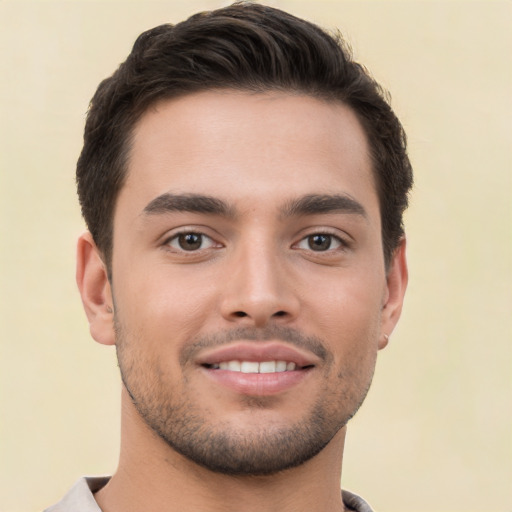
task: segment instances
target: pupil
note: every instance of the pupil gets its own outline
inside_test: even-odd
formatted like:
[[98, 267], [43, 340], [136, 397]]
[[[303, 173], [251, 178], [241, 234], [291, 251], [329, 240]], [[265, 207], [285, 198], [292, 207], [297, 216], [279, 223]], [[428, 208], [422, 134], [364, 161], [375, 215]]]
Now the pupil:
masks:
[[327, 235], [314, 235], [309, 238], [309, 245], [312, 250], [319, 251], [326, 250], [330, 248], [331, 242], [331, 237]]
[[179, 236], [179, 244], [182, 249], [187, 250], [193, 250], [201, 248], [202, 238], [200, 234], [192, 233], [186, 233], [188, 234], [183, 234]]

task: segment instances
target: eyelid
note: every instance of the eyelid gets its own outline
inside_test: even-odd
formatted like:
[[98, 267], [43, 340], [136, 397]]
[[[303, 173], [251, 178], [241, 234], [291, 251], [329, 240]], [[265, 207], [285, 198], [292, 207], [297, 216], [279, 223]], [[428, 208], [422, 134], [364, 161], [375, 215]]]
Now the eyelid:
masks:
[[[161, 244], [165, 248], [184, 254], [193, 255], [193, 254], [213, 248], [219, 248], [223, 247], [223, 244], [219, 242], [212, 236], [206, 233], [208, 229], [204, 227], [192, 226], [183, 226], [175, 229], [165, 235]], [[201, 247], [198, 249], [188, 251], [178, 246], [171, 245], [171, 242], [178, 241], [179, 237], [188, 234], [193, 234], [203, 236], [203, 243], [205, 239], [211, 242], [208, 247]]]
[[[187, 232], [183, 233], [179, 233], [169, 239], [166, 246], [169, 246], [176, 250], [180, 251], [189, 252], [186, 250], [179, 246], [180, 241], [180, 236], [185, 235], [193, 234], [201, 237], [201, 246], [193, 251], [191, 248], [190, 252], [194, 252], [210, 248], [214, 245], [214, 241], [209, 237], [201, 233]], [[204, 247], [205, 244], [208, 247]]]
[[[299, 240], [300, 241], [293, 245], [298, 249], [310, 251], [318, 253], [326, 253], [335, 251], [341, 249], [347, 248], [348, 246], [347, 242], [340, 237], [331, 233], [323, 232], [325, 233], [313, 233], [305, 236]], [[325, 236], [331, 238], [331, 243], [329, 247], [324, 250], [320, 250], [316, 251], [310, 247], [309, 248], [308, 239], [315, 236]], [[304, 247], [300, 246], [305, 243]]]
[[[317, 235], [323, 235], [328, 236], [334, 239], [339, 242], [339, 247], [346, 248], [350, 248], [354, 242], [354, 239], [347, 233], [338, 229], [331, 228], [325, 227], [316, 227], [308, 230], [304, 230], [299, 236], [301, 237], [292, 245], [295, 247], [300, 243], [307, 240], [310, 237]], [[330, 248], [330, 249], [323, 252], [329, 252], [335, 249]]]

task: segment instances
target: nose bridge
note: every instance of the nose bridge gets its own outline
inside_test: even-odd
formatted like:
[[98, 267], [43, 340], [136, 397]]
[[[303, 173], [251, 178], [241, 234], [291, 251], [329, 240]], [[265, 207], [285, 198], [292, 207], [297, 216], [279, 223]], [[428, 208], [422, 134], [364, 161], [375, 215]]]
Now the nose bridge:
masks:
[[232, 321], [236, 319], [243, 319], [259, 326], [263, 325], [271, 319], [279, 317], [293, 317], [296, 313], [298, 305], [290, 285], [283, 260], [282, 249], [274, 238], [262, 234], [249, 240], [244, 240], [239, 246], [234, 249], [233, 259], [230, 263], [232, 266], [226, 286], [226, 293], [223, 306], [223, 314]]
[[279, 262], [277, 256], [277, 249], [273, 247], [271, 242], [261, 242], [251, 247], [249, 246], [244, 248], [241, 260], [243, 278], [242, 283], [246, 288], [246, 294], [256, 300], [263, 300], [277, 297], [279, 288], [277, 281], [280, 279], [279, 267]]

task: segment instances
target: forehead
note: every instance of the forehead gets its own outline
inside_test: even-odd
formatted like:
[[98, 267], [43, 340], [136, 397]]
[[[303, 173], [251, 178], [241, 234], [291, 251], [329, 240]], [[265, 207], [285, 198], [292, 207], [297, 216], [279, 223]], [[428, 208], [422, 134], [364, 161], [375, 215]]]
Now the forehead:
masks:
[[166, 192], [205, 194], [236, 202], [241, 206], [250, 204], [251, 199], [258, 197], [262, 203], [282, 202], [306, 194], [326, 194], [341, 193], [376, 203], [376, 195], [366, 136], [360, 123], [351, 109], [340, 102], [327, 102], [304, 95], [272, 92], [261, 94], [221, 90], [203, 92], [157, 103], [144, 114], [135, 127], [129, 157], [127, 179], [118, 199], [122, 206], [125, 197], [130, 196], [130, 205], [140, 211], [153, 199]]

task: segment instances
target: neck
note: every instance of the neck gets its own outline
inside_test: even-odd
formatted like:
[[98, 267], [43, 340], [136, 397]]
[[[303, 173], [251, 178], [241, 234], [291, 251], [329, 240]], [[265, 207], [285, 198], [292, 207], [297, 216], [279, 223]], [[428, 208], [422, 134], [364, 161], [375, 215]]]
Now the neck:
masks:
[[148, 510], [155, 512], [169, 512], [173, 510], [199, 510], [207, 512], [229, 512], [234, 511], [254, 512], [264, 510], [270, 512], [343, 511], [340, 488], [341, 463], [346, 429], [341, 430], [319, 454], [300, 466], [269, 476], [233, 476], [216, 473], [204, 468], [185, 458], [173, 450], [144, 423], [123, 390], [121, 453], [118, 469], [108, 484], [94, 496], [103, 512], [140, 512]]

